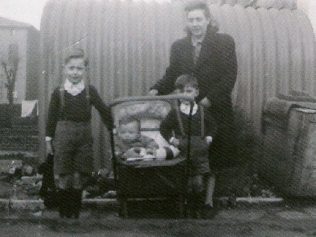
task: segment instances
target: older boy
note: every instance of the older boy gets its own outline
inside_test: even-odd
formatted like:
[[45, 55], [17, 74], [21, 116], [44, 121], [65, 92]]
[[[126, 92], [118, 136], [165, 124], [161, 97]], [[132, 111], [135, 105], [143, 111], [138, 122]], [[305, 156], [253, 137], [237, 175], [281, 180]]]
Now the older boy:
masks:
[[79, 217], [83, 184], [82, 178], [90, 174], [93, 170], [93, 157], [91, 127], [91, 109], [92, 105], [97, 109], [108, 128], [111, 128], [111, 119], [110, 108], [104, 104], [97, 91], [93, 86], [86, 84], [85, 75], [88, 65], [88, 61], [85, 57], [83, 50], [78, 48], [74, 48], [68, 52], [64, 60], [63, 74], [65, 79], [63, 85], [55, 89], [52, 94], [48, 112], [48, 118], [46, 130], [47, 153], [52, 154], [54, 145], [54, 174], [60, 177], [58, 185], [59, 191], [59, 211], [60, 217]]

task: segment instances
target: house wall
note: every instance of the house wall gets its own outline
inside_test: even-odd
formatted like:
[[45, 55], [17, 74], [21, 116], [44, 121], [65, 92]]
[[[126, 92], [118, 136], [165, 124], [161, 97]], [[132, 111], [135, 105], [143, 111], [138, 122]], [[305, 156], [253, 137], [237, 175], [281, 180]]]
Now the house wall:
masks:
[[26, 86], [25, 91], [26, 89], [25, 98], [27, 100], [33, 100], [38, 98], [38, 89], [39, 83], [38, 83], [40, 71], [40, 63], [39, 50], [40, 38], [39, 31], [34, 28], [29, 28], [28, 32], [27, 43], [27, 60], [26, 65], [27, 63], [26, 70]]
[[[27, 30], [24, 28], [0, 28], [0, 57], [6, 61], [8, 57], [8, 48], [10, 44], [18, 44], [18, 50], [19, 58], [18, 69], [16, 78], [15, 91], [16, 91], [15, 96], [15, 103], [20, 103], [25, 98], [26, 78], [26, 70], [27, 52], [26, 47], [27, 49]], [[0, 70], [0, 103], [8, 103], [7, 96], [7, 90], [5, 86], [6, 80], [4, 72], [2, 68]]]

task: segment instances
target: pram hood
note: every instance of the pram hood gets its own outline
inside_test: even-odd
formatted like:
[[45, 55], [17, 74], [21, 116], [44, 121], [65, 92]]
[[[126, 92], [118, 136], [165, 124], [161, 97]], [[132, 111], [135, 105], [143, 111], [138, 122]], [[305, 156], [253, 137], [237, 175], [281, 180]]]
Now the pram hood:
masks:
[[117, 129], [120, 119], [129, 117], [134, 118], [140, 121], [141, 127], [141, 134], [151, 138], [155, 140], [159, 147], [169, 147], [168, 143], [161, 135], [159, 130], [161, 121], [167, 116], [172, 107], [176, 105], [178, 100], [183, 99], [193, 102], [193, 98], [187, 96], [171, 95], [166, 96], [151, 96], [131, 97], [119, 98], [115, 100], [111, 103], [113, 123], [114, 123], [114, 135], [116, 132], [115, 127]]
[[141, 131], [150, 131], [159, 130], [160, 125], [161, 121], [165, 118], [173, 106], [178, 100], [183, 99], [194, 102], [193, 98], [187, 96], [171, 95], [166, 96], [151, 96], [129, 97], [119, 98], [115, 100], [111, 103], [112, 111], [112, 115], [114, 126], [114, 128], [118, 126], [119, 121], [123, 118], [130, 117], [136, 118], [141, 121]]

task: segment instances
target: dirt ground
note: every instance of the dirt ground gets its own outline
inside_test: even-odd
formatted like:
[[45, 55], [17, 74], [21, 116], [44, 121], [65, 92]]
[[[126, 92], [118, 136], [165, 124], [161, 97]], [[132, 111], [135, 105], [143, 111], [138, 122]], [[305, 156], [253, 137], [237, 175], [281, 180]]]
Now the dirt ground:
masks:
[[56, 211], [44, 211], [41, 213], [2, 213], [0, 224], [0, 236], [3, 237], [35, 236], [39, 237], [74, 236], [100, 236], [141, 237], [145, 236], [152, 237], [172, 236], [179, 237], [216, 236], [252, 236], [265, 237], [284, 236], [289, 237], [312, 236], [316, 236], [316, 205], [300, 206], [285, 206], [279, 207], [238, 207], [234, 209], [224, 209], [220, 210], [215, 218], [211, 220], [181, 219], [173, 218], [168, 209], [154, 212], [148, 211], [148, 207], [142, 207], [127, 219], [123, 219], [118, 216], [115, 210], [104, 210], [92, 209], [84, 210], [79, 220], [76, 221], [72, 220], [59, 219]]
[[[275, 237], [287, 237], [316, 236], [316, 202], [312, 201], [306, 202], [287, 201], [277, 206], [266, 205], [252, 206], [239, 205], [234, 209], [221, 208], [214, 219], [208, 220], [184, 219], [177, 219], [175, 214], [176, 212], [173, 202], [168, 204], [156, 203], [146, 203], [131, 205], [129, 218], [125, 219], [120, 218], [117, 213], [117, 206], [108, 207], [104, 209], [93, 207], [85, 208], [79, 220], [75, 221], [74, 220], [60, 219], [56, 211], [42, 210], [24, 210], [5, 208], [0, 211], [0, 237], [60, 237], [77, 236], [82, 237], [91, 236], [96, 237], [100, 236], [127, 237], [192, 237], [217, 236], [232, 237], [236, 236]], [[5, 198], [12, 196], [12, 186], [4, 182], [4, 185], [0, 185], [0, 197]], [[244, 178], [236, 180], [237, 184], [223, 180], [227, 183], [232, 183], [232, 186], [249, 187], [254, 183], [252, 178], [248, 180]], [[16, 195], [21, 199], [25, 196]], [[259, 195], [262, 188], [259, 185]], [[21, 195], [25, 192], [16, 192]], [[241, 177], [248, 177], [244, 175]]]

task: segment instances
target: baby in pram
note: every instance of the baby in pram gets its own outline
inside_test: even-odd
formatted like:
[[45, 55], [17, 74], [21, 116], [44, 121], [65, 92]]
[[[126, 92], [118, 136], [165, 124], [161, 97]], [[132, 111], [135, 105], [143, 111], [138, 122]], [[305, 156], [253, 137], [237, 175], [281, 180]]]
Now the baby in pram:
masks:
[[[169, 145], [161, 136], [158, 130], [155, 129], [157, 121], [161, 121], [161, 117], [165, 117], [169, 110], [168, 106], [166, 104], [154, 102], [149, 102], [145, 103], [135, 103], [125, 105], [117, 110], [118, 119], [116, 123], [117, 131], [115, 139], [115, 156], [124, 161], [149, 160], [157, 159], [161, 160], [173, 158], [179, 154], [179, 149]], [[145, 132], [148, 136], [144, 135], [142, 124], [147, 126], [147, 133]]]
[[143, 135], [140, 132], [140, 120], [131, 116], [122, 118], [119, 122], [117, 137], [115, 144], [116, 146], [115, 150], [116, 156], [120, 157], [120, 158], [125, 160], [129, 158], [152, 158], [156, 155], [156, 151], [159, 147], [157, 143], [153, 139]]

